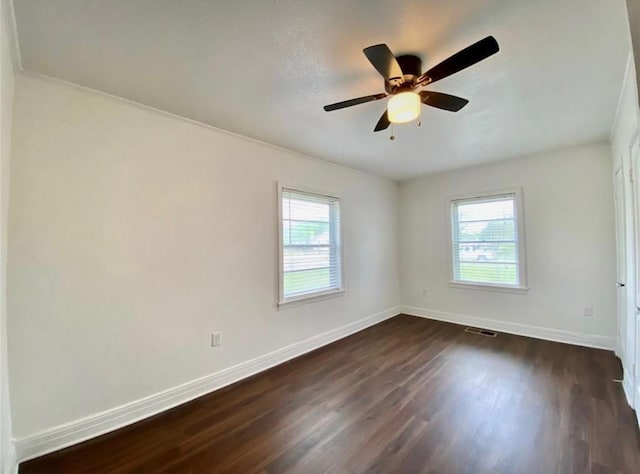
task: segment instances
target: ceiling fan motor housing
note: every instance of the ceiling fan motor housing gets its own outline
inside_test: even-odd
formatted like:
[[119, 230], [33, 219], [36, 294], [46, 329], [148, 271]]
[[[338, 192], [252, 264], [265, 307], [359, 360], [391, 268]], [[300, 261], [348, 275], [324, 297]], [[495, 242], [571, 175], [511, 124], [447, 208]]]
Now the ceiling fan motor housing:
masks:
[[422, 73], [422, 60], [418, 56], [412, 55], [404, 55], [395, 57], [403, 73], [404, 82], [400, 84], [392, 78], [391, 80], [385, 82], [385, 90], [389, 93], [396, 93], [408, 90], [413, 90], [413, 86], [418, 78]]

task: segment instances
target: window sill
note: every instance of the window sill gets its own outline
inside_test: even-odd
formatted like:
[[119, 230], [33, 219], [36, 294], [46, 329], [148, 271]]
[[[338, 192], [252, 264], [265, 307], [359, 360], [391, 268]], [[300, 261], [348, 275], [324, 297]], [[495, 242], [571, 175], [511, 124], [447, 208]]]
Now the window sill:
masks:
[[343, 288], [338, 290], [334, 290], [323, 292], [316, 293], [289, 298], [283, 301], [278, 302], [278, 309], [284, 309], [305, 304], [324, 300], [339, 297], [344, 295], [345, 291]]
[[495, 285], [479, 283], [465, 283], [457, 281], [449, 281], [449, 287], [455, 288], [477, 290], [499, 292], [509, 293], [516, 294], [525, 294], [529, 291], [527, 287], [519, 287], [507, 286]]

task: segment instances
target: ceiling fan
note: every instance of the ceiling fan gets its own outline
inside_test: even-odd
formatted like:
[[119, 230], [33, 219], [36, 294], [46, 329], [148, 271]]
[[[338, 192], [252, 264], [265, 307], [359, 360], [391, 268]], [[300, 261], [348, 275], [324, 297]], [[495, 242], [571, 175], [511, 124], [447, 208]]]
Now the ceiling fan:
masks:
[[489, 36], [462, 50], [423, 73], [421, 60], [418, 56], [406, 55], [395, 57], [386, 44], [373, 45], [362, 50], [365, 55], [384, 79], [385, 92], [348, 100], [324, 106], [324, 111], [332, 111], [389, 97], [387, 109], [374, 128], [374, 132], [385, 130], [392, 123], [406, 123], [420, 116], [420, 105], [424, 104], [445, 110], [457, 112], [467, 104], [469, 100], [447, 94], [419, 89], [458, 72], [483, 60], [499, 51], [499, 46], [494, 36]]

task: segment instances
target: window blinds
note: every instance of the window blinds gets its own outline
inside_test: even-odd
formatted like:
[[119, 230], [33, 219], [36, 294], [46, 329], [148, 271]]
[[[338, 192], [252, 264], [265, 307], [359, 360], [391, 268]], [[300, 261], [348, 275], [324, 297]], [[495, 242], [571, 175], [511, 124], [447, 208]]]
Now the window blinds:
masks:
[[282, 285], [282, 296], [284, 300], [301, 296], [341, 289], [340, 213], [338, 198], [302, 192], [290, 189], [282, 189], [282, 249], [281, 253]]
[[453, 275], [455, 281], [463, 282], [518, 286], [519, 282], [518, 239], [516, 217], [516, 194], [503, 195], [453, 201], [452, 206], [452, 227]]

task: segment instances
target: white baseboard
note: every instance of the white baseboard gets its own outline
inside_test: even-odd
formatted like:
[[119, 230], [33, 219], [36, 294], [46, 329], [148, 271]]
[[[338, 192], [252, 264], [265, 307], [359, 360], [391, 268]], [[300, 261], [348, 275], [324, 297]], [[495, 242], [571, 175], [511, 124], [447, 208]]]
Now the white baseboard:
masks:
[[623, 340], [621, 336], [618, 332], [616, 332], [617, 336], [615, 339], [614, 346], [614, 352], [617, 358], [621, 360], [624, 353], [624, 351], [622, 345], [622, 340]]
[[410, 315], [452, 323], [489, 329], [496, 331], [535, 338], [576, 345], [609, 350], [613, 350], [615, 346], [615, 338], [605, 336], [584, 334], [561, 330], [485, 318], [410, 306], [401, 307], [403, 313]]
[[[639, 429], [640, 427], [640, 410], [636, 409], [635, 411], [636, 417], [638, 424]], [[638, 386], [637, 389], [636, 396], [636, 400], [640, 400], [640, 386]]]
[[16, 447], [14, 443], [10, 442], [2, 468], [2, 474], [18, 474], [18, 463], [16, 451]]
[[620, 358], [622, 369], [622, 386], [625, 397], [627, 402], [631, 408], [634, 408], [634, 398], [633, 400], [634, 391], [633, 387], [634, 383], [633, 378], [633, 371], [628, 369], [629, 365], [625, 363], [625, 359]]
[[624, 374], [623, 377], [622, 386], [627, 402], [631, 408], [634, 408], [633, 401], [633, 389], [630, 378], [626, 376], [626, 371], [623, 370]]
[[376, 324], [399, 314], [401, 307], [394, 307], [346, 325], [282, 348], [254, 359], [141, 399], [16, 440], [17, 459], [22, 462], [81, 442], [131, 424], [154, 415], [251, 376]]

